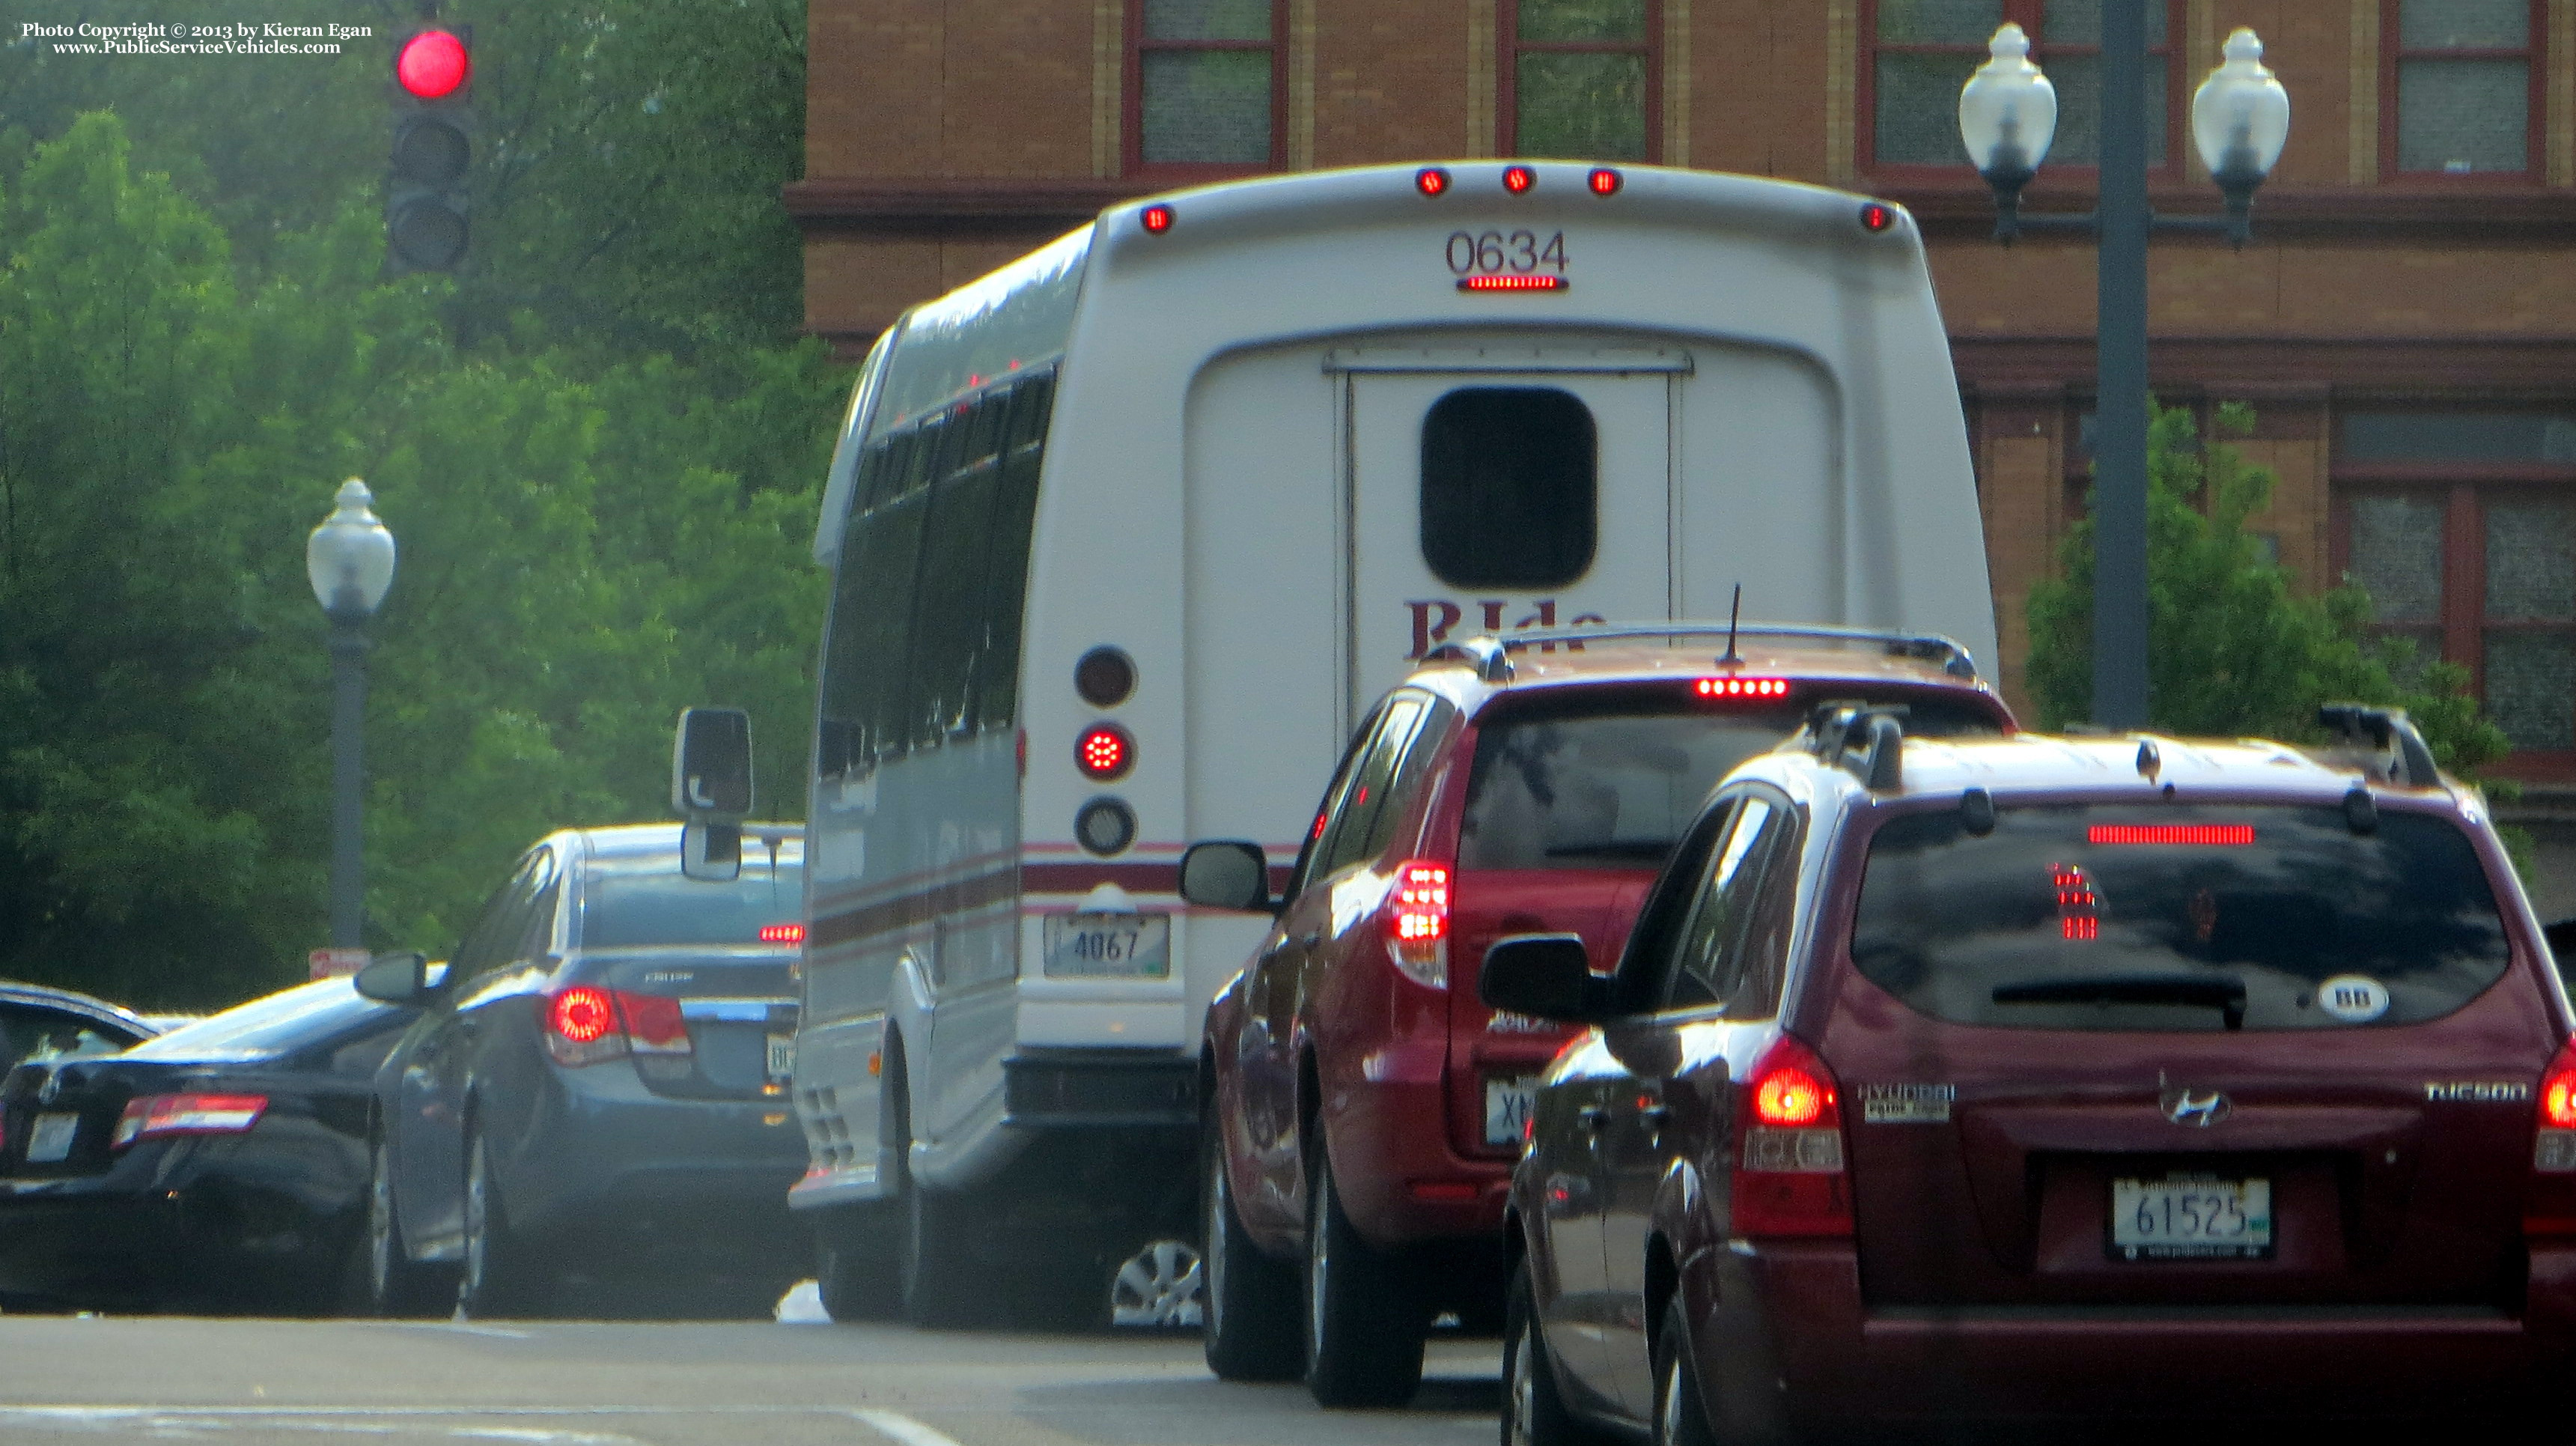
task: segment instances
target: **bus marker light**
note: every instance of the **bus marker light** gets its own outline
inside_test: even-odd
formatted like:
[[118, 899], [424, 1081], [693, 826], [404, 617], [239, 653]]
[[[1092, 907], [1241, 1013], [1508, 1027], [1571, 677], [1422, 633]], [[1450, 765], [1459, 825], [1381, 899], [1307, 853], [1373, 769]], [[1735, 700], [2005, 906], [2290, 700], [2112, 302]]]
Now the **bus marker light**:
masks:
[[1442, 195], [1449, 188], [1451, 179], [1448, 171], [1438, 167], [1427, 167], [1419, 170], [1414, 181], [1418, 190], [1424, 197], [1436, 197]]
[[1895, 214], [1893, 208], [1883, 203], [1870, 202], [1862, 206], [1859, 215], [1860, 223], [1865, 230], [1874, 233], [1884, 232], [1894, 224]]
[[1140, 216], [1141, 225], [1148, 233], [1160, 234], [1168, 230], [1173, 224], [1174, 216], [1172, 209], [1168, 205], [1156, 204], [1145, 207]]
[[1108, 782], [1123, 776], [1132, 768], [1134, 747], [1132, 740], [1124, 729], [1110, 723], [1100, 723], [1086, 730], [1077, 740], [1076, 761], [1079, 768], [1087, 777]]
[[1570, 289], [1566, 278], [1554, 275], [1493, 274], [1469, 276], [1457, 280], [1457, 290], [1473, 292], [1562, 291]]
[[1601, 167], [1592, 170], [1587, 178], [1589, 187], [1596, 195], [1609, 196], [1621, 190], [1623, 179], [1620, 172], [1613, 168]]
[[1532, 189], [1535, 181], [1535, 172], [1527, 166], [1515, 165], [1506, 168], [1501, 175], [1505, 190], [1514, 194], [1524, 193]]

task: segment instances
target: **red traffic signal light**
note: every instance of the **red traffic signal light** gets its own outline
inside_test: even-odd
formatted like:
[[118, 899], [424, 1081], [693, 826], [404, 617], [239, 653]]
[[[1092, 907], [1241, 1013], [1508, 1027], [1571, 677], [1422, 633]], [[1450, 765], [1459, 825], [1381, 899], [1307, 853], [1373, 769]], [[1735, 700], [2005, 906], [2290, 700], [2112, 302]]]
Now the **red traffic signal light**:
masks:
[[432, 29], [419, 32], [403, 42], [396, 57], [396, 80], [408, 94], [420, 100], [431, 101], [447, 98], [465, 86], [470, 77], [471, 65], [468, 47], [456, 34], [444, 30]]

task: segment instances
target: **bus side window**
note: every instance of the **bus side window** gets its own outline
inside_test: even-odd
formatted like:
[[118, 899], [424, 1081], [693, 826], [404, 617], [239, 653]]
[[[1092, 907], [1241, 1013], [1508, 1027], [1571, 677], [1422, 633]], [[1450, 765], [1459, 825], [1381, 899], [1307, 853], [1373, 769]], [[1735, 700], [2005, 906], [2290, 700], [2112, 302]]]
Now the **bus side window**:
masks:
[[941, 454], [958, 458], [963, 464], [940, 480], [932, 491], [920, 570], [920, 595], [916, 603], [906, 709], [912, 745], [931, 748], [974, 725], [975, 683], [987, 635], [984, 566], [1000, 468], [989, 452], [977, 460], [978, 440], [994, 431], [993, 415], [1010, 405], [1007, 391], [979, 397], [965, 415], [952, 418]]
[[[842, 766], [864, 768], [905, 742], [910, 730], [900, 727], [923, 521], [928, 498], [917, 492], [874, 508], [845, 532], [836, 585], [820, 713], [825, 719], [846, 721]], [[916, 462], [926, 449], [917, 443], [909, 451]]]
[[984, 590], [986, 635], [977, 674], [976, 718], [979, 729], [1005, 729], [1015, 725], [1023, 614], [1039, 476], [1051, 414], [1055, 376], [1050, 369], [1025, 376], [1014, 389], [1004, 426], [987, 553]]

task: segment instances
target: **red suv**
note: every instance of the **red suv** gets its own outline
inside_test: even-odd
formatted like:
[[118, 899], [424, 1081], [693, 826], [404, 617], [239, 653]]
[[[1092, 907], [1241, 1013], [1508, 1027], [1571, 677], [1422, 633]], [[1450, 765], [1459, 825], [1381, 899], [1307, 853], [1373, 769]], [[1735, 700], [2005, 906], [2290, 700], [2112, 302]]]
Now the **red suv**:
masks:
[[1499, 1230], [1512, 1164], [1522, 1148], [1536, 1078], [1570, 1034], [1565, 1027], [1479, 1003], [1475, 962], [1502, 936], [1550, 930], [1580, 936], [1597, 958], [1614, 959], [1657, 866], [1716, 781], [1743, 759], [1778, 746], [1828, 703], [1896, 709], [1918, 734], [2008, 734], [2013, 717], [1958, 646], [1945, 639], [1829, 630], [1661, 624], [1479, 639], [1436, 653], [1367, 715], [1334, 777], [1281, 898], [1271, 898], [1263, 852], [1249, 843], [1200, 843], [1184, 858], [1182, 892], [1194, 905], [1272, 912], [1279, 924], [1208, 1011], [1203, 1052], [1205, 1356], [1220, 1378], [1304, 1379], [1325, 1406], [1399, 1403], [1418, 1387], [1427, 1326], [1446, 1311], [1474, 1330], [1501, 1324]]
[[1513, 1192], [1503, 1440], [1547, 1446], [1610, 1424], [1674, 1444], [1774, 1440], [1985, 1420], [2164, 1423], [2156, 1439], [2192, 1439], [2265, 1421], [2286, 1438], [2393, 1417], [2541, 1414], [2566, 1439], [2564, 1392], [2576, 1354], [2576, 1052], [2562, 983], [2480, 799], [2443, 777], [2402, 714], [2339, 705], [2324, 719], [2356, 745], [2319, 758], [2263, 742], [2198, 743], [2151, 737], [1909, 742], [1903, 720], [1860, 713], [1735, 771], [1683, 833], [1610, 978], [1569, 933], [1504, 941], [1486, 955], [1481, 991], [1498, 1005], [1596, 1027], [1545, 1076]]

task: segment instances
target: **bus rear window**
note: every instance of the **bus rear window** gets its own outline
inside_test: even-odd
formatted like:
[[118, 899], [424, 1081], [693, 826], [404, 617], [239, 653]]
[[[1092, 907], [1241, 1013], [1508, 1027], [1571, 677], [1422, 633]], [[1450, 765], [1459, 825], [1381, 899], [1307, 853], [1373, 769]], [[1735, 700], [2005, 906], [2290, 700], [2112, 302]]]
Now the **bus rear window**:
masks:
[[2490, 882], [2465, 833], [2445, 818], [2383, 811], [2374, 834], [2355, 835], [2340, 808], [2211, 806], [2082, 806], [2001, 810], [1989, 835], [1968, 834], [1956, 809], [1910, 814], [1885, 823], [1872, 838], [1850, 949], [1860, 973], [1922, 1014], [1960, 1024], [2032, 1028], [2163, 1031], [2320, 1029], [2421, 1022], [2453, 1012], [2496, 982], [2507, 968], [2509, 950]]
[[1572, 582], [1588, 571], [1596, 554], [1598, 435], [1593, 414], [1581, 399], [1561, 389], [1541, 387], [1468, 387], [1449, 392], [1433, 404], [1424, 418], [1421, 455], [1420, 543], [1423, 557], [1435, 575], [1456, 588], [1543, 590]]

